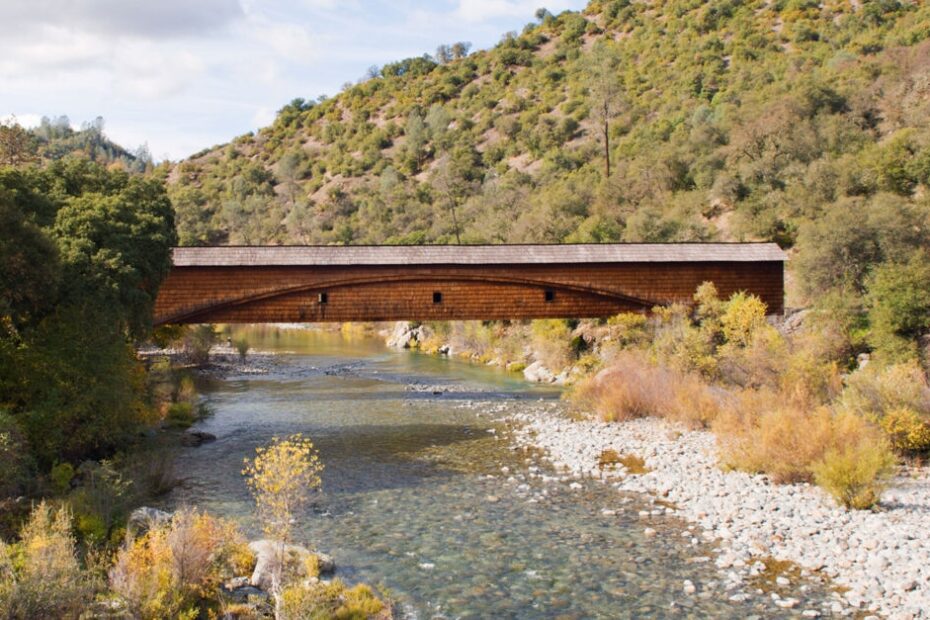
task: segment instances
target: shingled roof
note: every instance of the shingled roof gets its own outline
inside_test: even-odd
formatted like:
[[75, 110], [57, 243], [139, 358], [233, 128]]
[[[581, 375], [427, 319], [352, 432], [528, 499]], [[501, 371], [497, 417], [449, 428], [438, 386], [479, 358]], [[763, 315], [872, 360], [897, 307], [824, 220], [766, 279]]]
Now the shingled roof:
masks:
[[487, 245], [352, 246], [231, 246], [174, 248], [173, 263], [175, 267], [220, 266], [433, 265], [531, 264], [690, 262], [784, 262], [786, 254], [774, 243], [689, 243], [657, 244], [638, 244]]

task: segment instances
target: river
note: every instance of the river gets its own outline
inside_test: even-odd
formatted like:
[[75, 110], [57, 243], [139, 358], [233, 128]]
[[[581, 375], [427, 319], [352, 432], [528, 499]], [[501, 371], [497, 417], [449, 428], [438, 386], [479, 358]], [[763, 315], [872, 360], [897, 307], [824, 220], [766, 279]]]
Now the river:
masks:
[[[622, 494], [596, 480], [552, 482], [555, 474], [539, 456], [511, 448], [505, 418], [524, 408], [548, 408], [552, 415], [563, 415], [559, 390], [531, 385], [504, 371], [441, 358], [386, 349], [379, 340], [346, 339], [338, 333], [263, 328], [238, 331], [258, 350], [279, 353], [269, 374], [232, 376], [200, 386], [212, 414], [194, 428], [216, 434], [216, 442], [180, 451], [177, 468], [187, 481], [168, 498], [168, 507], [194, 505], [240, 521], [249, 533], [260, 536], [248, 492], [241, 476], [243, 460], [273, 437], [300, 432], [314, 440], [324, 464], [323, 489], [300, 524], [307, 545], [335, 556], [340, 578], [383, 586], [398, 602], [404, 618], [480, 618], [775, 617], [797, 617], [797, 611], [777, 609], [767, 596], [748, 590], [747, 600], [733, 601], [713, 563], [714, 549], [684, 523], [648, 498]], [[819, 585], [808, 583], [792, 594], [804, 602], [817, 603], [828, 596]], [[694, 583], [698, 594], [684, 594], [685, 579]]]

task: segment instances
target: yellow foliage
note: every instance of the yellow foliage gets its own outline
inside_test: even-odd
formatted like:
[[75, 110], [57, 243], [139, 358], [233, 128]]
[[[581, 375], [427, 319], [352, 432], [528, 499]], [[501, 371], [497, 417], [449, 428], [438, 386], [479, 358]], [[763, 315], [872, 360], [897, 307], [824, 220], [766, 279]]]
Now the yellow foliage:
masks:
[[323, 469], [323, 465], [311, 440], [298, 433], [285, 438], [274, 437], [270, 445], [258, 448], [254, 460], [245, 460], [245, 468], [242, 472], [253, 495], [266, 533], [273, 539], [285, 541], [289, 540], [294, 517], [310, 499], [310, 493], [320, 488], [322, 481], [320, 475]]
[[19, 618], [77, 618], [92, 595], [93, 587], [88, 575], [83, 572], [77, 558], [70, 513], [65, 506], [55, 511], [42, 501], [32, 512], [21, 532], [21, 542], [13, 546], [8, 546], [0, 542], [0, 617]]
[[[718, 418], [713, 427], [721, 445], [721, 460], [728, 467], [769, 475], [775, 483], [808, 482], [811, 478], [810, 465], [821, 457], [830, 446], [832, 437], [831, 428], [832, 413], [826, 407], [811, 411], [778, 403], [776, 395], [769, 393], [765, 397], [757, 393], [741, 397], [733, 407]], [[762, 405], [762, 411], [750, 409]]]
[[898, 408], [887, 411], [880, 421], [881, 428], [886, 434], [895, 450], [902, 452], [924, 452], [930, 449], [930, 423], [916, 412], [907, 408]]
[[384, 604], [372, 591], [369, 587], [362, 584], [349, 588], [341, 581], [337, 579], [329, 583], [323, 582], [307, 585], [295, 585], [287, 588], [282, 592], [279, 618], [283, 620], [366, 620], [384, 611]]
[[852, 414], [847, 413], [836, 416], [837, 439], [820, 460], [812, 464], [811, 469], [817, 484], [827, 491], [842, 505], [848, 508], [859, 509], [869, 508], [877, 503], [885, 482], [892, 472], [895, 462], [888, 444], [875, 432], [864, 431], [864, 422]]
[[219, 586], [224, 579], [234, 576], [254, 564], [254, 557], [248, 549], [246, 541], [233, 523], [187, 509], [175, 514], [169, 523], [153, 527], [142, 537], [128, 541], [118, 553], [113, 567], [110, 571], [111, 588], [124, 599], [135, 617], [154, 620], [160, 618], [198, 618], [202, 602], [217, 599]]
[[720, 318], [723, 333], [728, 343], [740, 346], [746, 346], [751, 342], [755, 331], [765, 325], [766, 305], [756, 296], [741, 292], [735, 294], [726, 302], [724, 311]]
[[924, 415], [930, 414], [930, 387], [923, 371], [916, 362], [911, 362], [880, 367], [876, 364], [871, 364], [865, 368], [849, 375], [846, 380], [846, 386], [839, 400], [841, 408], [872, 419], [879, 419], [887, 412], [895, 409], [906, 408]]

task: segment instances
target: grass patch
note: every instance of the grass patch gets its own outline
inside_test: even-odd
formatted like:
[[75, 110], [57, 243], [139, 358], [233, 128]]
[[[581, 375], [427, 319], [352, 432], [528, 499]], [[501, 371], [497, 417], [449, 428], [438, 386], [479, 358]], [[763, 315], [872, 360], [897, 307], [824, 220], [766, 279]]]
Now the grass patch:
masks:
[[644, 459], [635, 455], [623, 455], [612, 449], [606, 449], [601, 454], [599, 458], [598, 465], [601, 470], [608, 468], [613, 468], [619, 465], [623, 466], [627, 473], [635, 475], [643, 474], [652, 471], [646, 467]]

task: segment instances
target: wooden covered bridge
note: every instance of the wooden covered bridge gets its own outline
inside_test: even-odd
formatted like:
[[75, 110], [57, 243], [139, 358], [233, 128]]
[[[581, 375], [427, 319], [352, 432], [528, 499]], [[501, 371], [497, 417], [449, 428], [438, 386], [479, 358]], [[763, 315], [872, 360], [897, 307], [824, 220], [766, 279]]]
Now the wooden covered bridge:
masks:
[[646, 311], [658, 305], [689, 300], [702, 281], [713, 281], [722, 297], [743, 290], [761, 297], [773, 315], [783, 312], [785, 254], [773, 243], [680, 244], [477, 245], [473, 246], [295, 246], [175, 248], [173, 252], [173, 267], [161, 287], [155, 306], [155, 324], [186, 323], [337, 322], [353, 321], [572, 318], [607, 317], [623, 311]]

